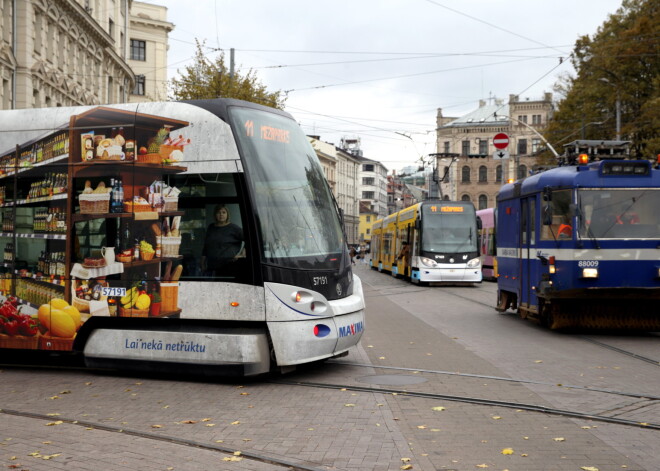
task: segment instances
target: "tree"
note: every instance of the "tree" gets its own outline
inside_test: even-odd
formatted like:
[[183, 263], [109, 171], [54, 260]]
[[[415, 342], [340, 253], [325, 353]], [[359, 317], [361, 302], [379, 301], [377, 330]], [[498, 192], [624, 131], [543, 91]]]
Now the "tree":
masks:
[[621, 7], [600, 26], [592, 38], [583, 35], [576, 42], [571, 59], [576, 72], [576, 76], [564, 75], [555, 86], [555, 90], [562, 98], [548, 130], [549, 139], [557, 148], [575, 139], [614, 139], [616, 132], [616, 108], [619, 101], [622, 139], [631, 140], [632, 156], [651, 158], [660, 151], [660, 44], [657, 39], [660, 32], [660, 8], [655, 0], [624, 0]]
[[236, 70], [231, 78], [230, 72], [225, 64], [225, 55], [221, 52], [213, 61], [209, 60], [203, 52], [204, 43], [196, 42], [196, 51], [193, 64], [185, 67], [184, 71], [179, 79], [172, 79], [170, 83], [172, 94], [172, 99], [177, 100], [209, 99], [220, 97], [239, 99], [281, 109], [283, 108], [286, 98], [281, 91], [269, 92], [264, 85], [260, 83], [254, 71], [250, 69], [245, 75]]

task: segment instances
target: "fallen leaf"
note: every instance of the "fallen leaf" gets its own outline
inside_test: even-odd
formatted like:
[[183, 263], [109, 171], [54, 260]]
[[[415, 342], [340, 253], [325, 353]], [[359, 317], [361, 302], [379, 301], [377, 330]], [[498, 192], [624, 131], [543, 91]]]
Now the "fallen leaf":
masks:
[[210, 424], [205, 424], [206, 427], [213, 427], [216, 425], [212, 423], [208, 423]]
[[42, 442], [42, 444], [50, 444], [53, 442], [49, 441], [46, 441]]
[[372, 345], [368, 345], [367, 348], [374, 348], [374, 346]]
[[86, 382], [85, 385], [88, 386], [92, 385], [94, 383], [90, 382]]
[[355, 404], [352, 404], [348, 403], [350, 404], [345, 404], [345, 407], [355, 407]]
[[240, 456], [242, 454], [241, 451], [236, 451], [232, 454], [235, 456]]
[[499, 420], [503, 418], [500, 416], [492, 416], [493, 421], [494, 420]]
[[62, 391], [58, 394], [70, 394], [71, 392], [71, 390], [65, 390], [63, 391]]
[[253, 440], [249, 438], [248, 438], [244, 438], [242, 439], [244, 442], [248, 442]]
[[413, 469], [413, 466], [409, 464], [408, 464], [401, 466], [400, 469], [403, 470], [408, 470]]
[[510, 455], [514, 454], [514, 450], [511, 448], [506, 448], [501, 451], [501, 454], [506, 455]]
[[411, 461], [411, 459], [406, 457], [402, 458], [401, 457], [401, 461], [405, 463], [407, 463]]
[[60, 416], [60, 414], [58, 413], [49, 413], [45, 415], [53, 417], [57, 416]]
[[565, 438], [561, 437], [557, 437], [557, 438], [552, 439], [557, 442], [561, 442], [565, 441]]
[[535, 363], [538, 363], [536, 364], [541, 363], [544, 361], [540, 360], [536, 360]]
[[185, 420], [178, 423], [183, 424], [194, 424], [198, 422], [199, 421], [193, 420]]
[[222, 440], [216, 440], [216, 443], [224, 443], [224, 441]]
[[223, 458], [223, 461], [233, 462], [237, 462], [242, 460], [244, 458], [233, 456], [231, 457], [227, 457]]
[[442, 430], [440, 429], [432, 429], [429, 431], [434, 432], [439, 432]]
[[519, 456], [524, 457], [528, 457], [528, 454], [522, 454]]
[[250, 393], [246, 392], [241, 392], [240, 395], [244, 395], [245, 396], [250, 395]]
[[445, 411], [446, 409], [447, 408], [440, 406], [436, 406], [438, 407], [433, 407], [432, 410], [435, 411]]
[[204, 422], [208, 422], [212, 420], [211, 418], [204, 418], [200, 421]]
[[591, 427], [589, 426], [583, 426], [580, 428], [585, 429], [591, 429]]
[[152, 425], [151, 428], [155, 428], [158, 429], [164, 427], [161, 425], [155, 424], [157, 425]]
[[586, 467], [582, 467], [579, 469], [586, 471], [599, 471], [599, 469], [595, 467], [587, 466]]
[[486, 464], [480, 464], [475, 466], [478, 468], [488, 468], [488, 465]]
[[56, 395], [54, 396], [52, 396], [48, 399], [53, 400], [60, 399], [60, 397]]
[[382, 356], [378, 358], [380, 359], [378, 360], [384, 360], [387, 358], [383, 356]]
[[63, 423], [63, 421], [58, 421], [54, 422], [50, 422], [45, 425], [47, 426], [54, 426], [59, 425]]
[[239, 425], [240, 423], [240, 421], [235, 421], [230, 424], [232, 425]]
[[420, 425], [416, 427], [419, 429], [425, 429], [428, 427], [424, 425]]
[[13, 456], [9, 459], [12, 460], [17, 460], [17, 456]]

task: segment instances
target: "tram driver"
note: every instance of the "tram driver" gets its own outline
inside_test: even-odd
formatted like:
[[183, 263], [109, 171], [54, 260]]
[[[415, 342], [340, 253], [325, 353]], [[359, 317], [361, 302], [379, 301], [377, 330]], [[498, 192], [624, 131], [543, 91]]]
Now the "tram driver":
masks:
[[201, 261], [201, 267], [204, 274], [211, 277], [222, 276], [235, 276], [233, 264], [240, 258], [245, 258], [245, 249], [243, 231], [241, 227], [231, 222], [228, 208], [222, 204], [215, 205], [214, 214], [215, 222], [208, 225]]

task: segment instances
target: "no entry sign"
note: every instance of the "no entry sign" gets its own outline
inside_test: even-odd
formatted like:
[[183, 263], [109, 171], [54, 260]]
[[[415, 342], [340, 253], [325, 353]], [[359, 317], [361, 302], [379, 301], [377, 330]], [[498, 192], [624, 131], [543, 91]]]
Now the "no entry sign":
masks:
[[493, 140], [493, 144], [495, 148], [500, 149], [505, 149], [509, 144], [509, 137], [507, 134], [503, 133], [499, 133], [494, 136]]

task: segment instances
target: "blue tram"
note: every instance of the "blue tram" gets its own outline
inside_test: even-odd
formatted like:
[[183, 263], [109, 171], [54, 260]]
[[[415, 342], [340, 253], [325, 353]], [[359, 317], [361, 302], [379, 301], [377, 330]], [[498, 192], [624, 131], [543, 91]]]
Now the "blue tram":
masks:
[[499, 267], [497, 311], [517, 310], [521, 317], [536, 321], [553, 329], [581, 328], [626, 329], [660, 331], [660, 198], [660, 164], [645, 160], [608, 159], [596, 160], [583, 153], [573, 165], [560, 166], [503, 186], [497, 197], [497, 254]]

